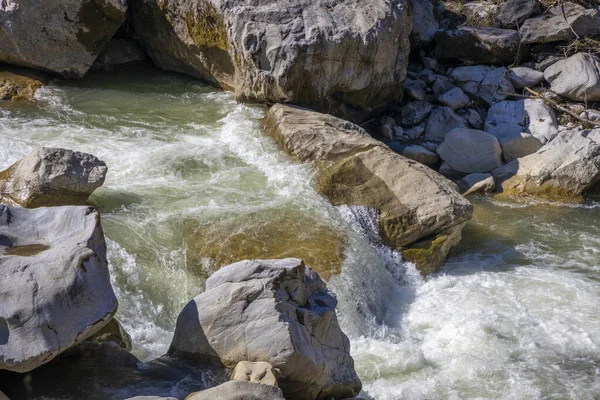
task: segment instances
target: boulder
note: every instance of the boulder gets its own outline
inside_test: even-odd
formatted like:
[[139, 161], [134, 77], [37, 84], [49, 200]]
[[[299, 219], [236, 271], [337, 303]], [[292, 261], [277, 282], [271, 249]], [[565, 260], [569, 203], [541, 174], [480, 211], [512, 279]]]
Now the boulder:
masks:
[[530, 68], [524, 67], [515, 67], [509, 69], [509, 73], [510, 81], [515, 88], [534, 87], [541, 83], [544, 79], [544, 73]]
[[538, 43], [546, 43], [571, 39], [580, 37], [600, 35], [600, 13], [598, 9], [586, 9], [579, 5], [567, 2], [560, 6], [550, 8], [542, 15], [538, 17], [527, 19], [520, 28], [521, 43], [525, 44]]
[[311, 162], [318, 168], [317, 189], [336, 205], [364, 206], [379, 211], [379, 232], [384, 242], [406, 254], [409, 248], [423, 239], [440, 239], [436, 246], [427, 248], [419, 247], [421, 255], [417, 267], [423, 270], [432, 270], [441, 265], [451, 244], [445, 240], [459, 240], [463, 225], [472, 216], [472, 208], [469, 202], [459, 195], [454, 184], [427, 167], [401, 156], [382, 143], [370, 137], [362, 128], [347, 121], [308, 110], [282, 105], [275, 105], [268, 111], [265, 121], [266, 132], [275, 139], [276, 143], [299, 162]]
[[498, 6], [490, 1], [473, 1], [463, 4], [461, 7], [460, 12], [467, 17], [467, 21], [471, 23], [474, 22], [480, 22], [485, 23], [493, 21], [493, 17], [497, 12]]
[[408, 104], [402, 109], [401, 114], [401, 121], [404, 126], [408, 127], [420, 124], [421, 122], [425, 121], [430, 114], [432, 109], [431, 104], [427, 102], [421, 101], [416, 101]]
[[116, 318], [113, 318], [92, 336], [87, 339], [86, 342], [99, 343], [106, 343], [111, 342], [123, 349], [131, 352], [132, 346], [132, 341], [131, 337]]
[[436, 166], [439, 162], [439, 156], [434, 152], [430, 151], [423, 147], [419, 145], [406, 145], [396, 141], [391, 141], [388, 145], [390, 148], [399, 154], [407, 158], [428, 166]]
[[253, 382], [231, 381], [213, 388], [193, 393], [186, 397], [185, 400], [286, 400], [283, 396], [282, 391], [277, 387]]
[[95, 62], [104, 66], [109, 65], [114, 66], [144, 61], [147, 57], [145, 50], [134, 40], [127, 38], [115, 38], [110, 41], [106, 49], [100, 54]]
[[487, 193], [495, 191], [495, 183], [494, 179], [492, 175], [488, 173], [474, 173], [465, 176], [457, 182], [460, 192], [465, 196], [477, 193]]
[[435, 53], [438, 59], [449, 61], [459, 61], [463, 63], [474, 64], [483, 64], [506, 65], [511, 64], [515, 61], [519, 47], [519, 33], [515, 30], [481, 27], [470, 27], [464, 26], [455, 30], [443, 31], [438, 31], [435, 37], [436, 45]]
[[468, 126], [466, 121], [449, 107], [439, 107], [434, 109], [428, 119], [425, 128], [424, 140], [436, 143], [441, 143], [444, 139], [446, 134], [453, 129], [458, 128], [467, 128]]
[[107, 171], [106, 164], [93, 155], [60, 148], [39, 148], [0, 173], [0, 201], [10, 204], [17, 204], [23, 207], [30, 208], [49, 206], [72, 205], [84, 205], [92, 192], [103, 184]]
[[0, 72], [0, 102], [5, 101], [35, 101], [35, 94], [38, 89], [47, 83], [47, 79], [43, 75], [32, 70], [21, 68], [10, 67], [4, 66]]
[[411, 79], [406, 79], [404, 86], [404, 94], [414, 100], [421, 101], [426, 101], [426, 93], [424, 89], [415, 81]]
[[514, 93], [514, 88], [510, 82], [508, 70], [505, 68], [496, 68], [488, 66], [462, 66], [453, 69], [450, 75], [457, 82], [462, 84], [463, 91], [489, 104], [506, 99], [507, 95], [501, 93]]
[[590, 54], [582, 53], [578, 53], [568, 58], [557, 62], [547, 68], [544, 72], [544, 77], [551, 85], [551, 90], [560, 95], [575, 101], [600, 101], [600, 59]]
[[460, 88], [456, 87], [443, 94], [439, 98], [439, 102], [444, 105], [456, 110], [463, 108], [470, 104], [470, 99]]
[[515, 160], [491, 172], [496, 182], [496, 189], [504, 194], [515, 195], [523, 194], [554, 198], [576, 198], [594, 189], [600, 177], [600, 129], [588, 130], [575, 129], [561, 131], [556, 138], [544, 146], [537, 152], [522, 158]]
[[456, 128], [449, 132], [446, 136], [442, 144], [437, 148], [437, 152], [442, 160], [448, 163], [449, 166], [456, 171], [468, 174], [479, 172], [489, 172], [501, 166], [502, 166], [501, 155], [502, 153], [500, 145], [495, 137], [483, 131], [473, 129], [461, 128]]
[[551, 108], [545, 105], [544, 101], [540, 99], [522, 99], [515, 101], [503, 101], [492, 105], [488, 111], [484, 130], [497, 138], [502, 148], [503, 159], [507, 162], [534, 153], [558, 134], [558, 126], [555, 114]]
[[412, 26], [412, 30], [410, 34], [410, 44], [412, 48], [419, 48], [428, 45], [434, 38], [436, 33], [439, 29], [439, 25], [437, 17], [437, 11], [433, 0], [413, 0]]
[[[186, 305], [178, 317], [173, 340], [168, 355], [179, 357], [188, 357], [206, 360], [211, 359], [231, 368], [241, 361], [266, 361], [279, 371], [278, 382], [286, 399], [327, 399], [331, 397], [342, 399], [354, 397], [361, 391], [361, 383], [355, 372], [353, 360], [349, 353], [350, 342], [339, 326], [335, 310], [337, 302], [320, 277], [300, 260], [291, 259], [243, 261], [222, 268], [207, 279], [205, 292], [196, 297]], [[233, 381], [233, 384], [248, 385], [249, 382]], [[275, 386], [259, 385], [270, 388]], [[214, 396], [210, 399], [224, 397]]]
[[354, 0], [307, 0], [293, 1], [260, 0], [250, 4], [241, 0], [174, 0], [167, 3], [161, 0], [132, 0], [131, 5], [135, 32], [158, 67], [195, 76], [226, 89], [234, 89], [239, 101], [289, 102], [353, 118], [360, 119], [376, 108], [398, 100], [402, 93], [402, 83], [405, 78], [411, 28], [411, 14], [406, 0], [376, 0], [365, 2]]
[[541, 11], [541, 6], [538, 0], [509, 0], [499, 5], [497, 13], [495, 16], [496, 20], [503, 26], [509, 28], [517, 28], [521, 26], [525, 20], [540, 13]]
[[266, 362], [258, 362], [240, 361], [236, 366], [231, 376], [231, 380], [243, 381], [261, 383], [267, 385], [278, 386], [276, 375], [279, 372], [274, 371], [272, 365]]
[[[0, 62], [32, 68], [55, 73], [70, 78], [82, 78], [89, 69], [98, 55], [126, 19], [127, 6], [123, 0], [32, 0], [27, 2], [17, 1], [5, 1], [0, 4], [0, 46]], [[43, 27], [43, 29], [32, 29], [32, 27]]]
[[61, 353], [90, 337], [108, 323], [117, 310], [117, 301], [110, 282], [106, 254], [106, 247], [98, 213], [90, 207], [59, 207], [28, 209], [15, 206], [0, 205], [0, 263], [3, 269], [3, 277], [0, 282], [0, 368], [18, 372], [27, 372], [51, 360]]

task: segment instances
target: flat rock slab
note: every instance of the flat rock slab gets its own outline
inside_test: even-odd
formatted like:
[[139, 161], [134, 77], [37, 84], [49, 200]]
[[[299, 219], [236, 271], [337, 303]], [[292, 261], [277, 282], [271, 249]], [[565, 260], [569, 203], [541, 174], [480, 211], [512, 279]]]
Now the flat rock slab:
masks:
[[350, 341], [340, 329], [335, 310], [338, 302], [317, 274], [305, 265], [301, 260], [292, 258], [280, 260], [262, 260], [244, 261], [227, 266], [214, 273], [206, 282], [206, 291], [195, 298], [186, 305], [178, 317], [173, 340], [168, 355], [179, 357], [189, 357], [206, 360], [211, 359], [232, 369], [241, 361], [262, 361], [270, 363], [279, 372], [278, 383], [287, 399], [309, 400], [331, 398], [352, 398], [360, 392], [361, 384], [354, 369], [354, 363], [350, 353]]
[[[370, 137], [363, 129], [352, 123], [327, 115], [304, 109], [282, 105], [275, 105], [268, 111], [265, 122], [266, 131], [282, 149], [300, 162], [311, 162], [319, 168], [317, 189], [326, 196], [336, 205], [356, 205], [378, 210], [380, 235], [387, 244], [397, 249], [406, 249], [426, 238], [434, 238], [441, 235], [448, 239], [447, 230], [461, 232], [463, 224], [472, 216], [472, 205], [459, 194], [455, 185], [431, 169], [396, 153], [382, 143]], [[453, 244], [443, 241], [448, 246], [423, 249], [417, 267], [430, 271], [440, 266]], [[454, 240], [461, 235], [453, 235]]]
[[110, 282], [106, 254], [106, 247], [98, 213], [90, 207], [60, 207], [29, 209], [13, 206], [0, 205], [0, 265], [3, 277], [0, 282], [0, 368], [18, 372], [27, 372], [51, 360], [59, 354], [96, 333], [111, 319], [117, 308], [117, 301]]
[[508, 195], [523, 194], [554, 198], [576, 198], [595, 188], [600, 177], [600, 129], [588, 130], [576, 130], [561, 131], [556, 138], [535, 153], [513, 161], [491, 172], [496, 182], [496, 190]]
[[[0, 3], [0, 62], [23, 66], [55, 73], [70, 78], [82, 78], [90, 68], [99, 54], [126, 19], [127, 6], [123, 0], [34, 0], [25, 1], [7, 0]], [[44, 27], [37, 30], [33, 27]]]

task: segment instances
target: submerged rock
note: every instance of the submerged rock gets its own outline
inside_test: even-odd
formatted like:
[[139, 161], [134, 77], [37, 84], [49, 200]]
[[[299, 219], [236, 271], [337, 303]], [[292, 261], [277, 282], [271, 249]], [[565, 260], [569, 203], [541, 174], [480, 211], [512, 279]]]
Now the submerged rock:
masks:
[[560, 95], [575, 101], [600, 101], [600, 59], [590, 54], [582, 53], [578, 53], [568, 58], [557, 62], [547, 68], [544, 72], [544, 77], [551, 85], [551, 90]]
[[558, 136], [535, 153], [513, 161], [493, 171], [492, 174], [496, 181], [497, 190], [506, 194], [526, 194], [554, 198], [570, 198], [577, 197], [595, 188], [600, 177], [600, 129], [588, 130], [576, 129], [561, 131]]
[[243, 261], [224, 267], [206, 280], [206, 291], [189, 302], [178, 317], [173, 340], [168, 353], [172, 356], [211, 359], [233, 369], [240, 361], [266, 361], [279, 371], [278, 383], [287, 399], [303, 399], [352, 398], [360, 392], [361, 384], [354, 369], [354, 362], [349, 353], [350, 342], [340, 328], [335, 311], [337, 301], [317, 274], [297, 259]]
[[[424, 249], [420, 247], [419, 269], [430, 271], [440, 266], [447, 254], [447, 250], [458, 241], [464, 223], [472, 216], [472, 208], [469, 202], [459, 195], [454, 184], [427, 167], [399, 155], [380, 142], [372, 138], [361, 128], [347, 121], [309, 110], [282, 105], [275, 105], [268, 111], [265, 122], [266, 132], [275, 139], [276, 143], [298, 161], [315, 163], [319, 170], [317, 189], [326, 196], [336, 205], [356, 205], [378, 210], [380, 235], [387, 244], [406, 253], [407, 249], [422, 239], [443, 236], [445, 246]], [[450, 230], [457, 234], [442, 233]], [[445, 241], [447, 239], [457, 240], [452, 243]]]
[[235, 89], [238, 100], [268, 102], [290, 102], [358, 119], [376, 108], [399, 99], [402, 92], [402, 83], [405, 79], [411, 27], [410, 12], [405, 0], [375, 0], [367, 2], [352, 0], [311, 0], [289, 1], [262, 0], [249, 4], [244, 1], [199, 0], [185, 1], [133, 0], [131, 5], [135, 31], [158, 67], [199, 77], [227, 89]]
[[235, 381], [231, 381], [206, 390], [190, 394], [185, 400], [287, 400], [283, 396], [282, 391], [277, 387], [253, 382]]
[[98, 213], [89, 207], [63, 207], [41, 208], [33, 210], [10, 206], [0, 205], [0, 262], [4, 271], [0, 283], [0, 368], [20, 372], [27, 372], [51, 360], [61, 353], [95, 334], [111, 319], [117, 308], [117, 301], [110, 282], [106, 254], [106, 247]]
[[41, 74], [34, 71], [21, 68], [10, 68], [4, 67], [0, 73], [0, 102], [5, 101], [34, 101], [36, 91], [41, 87], [46, 84], [46, 78]]
[[100, 53], [125, 20], [127, 8], [126, 3], [121, 0], [33, 0], [28, 2], [10, 1], [0, 3], [0, 44], [0, 62], [28, 67], [51, 72], [70, 78], [82, 78]]
[[527, 19], [523, 24], [520, 29], [521, 42], [525, 44], [536, 43], [546, 43], [588, 36], [600, 35], [600, 11], [597, 9], [588, 9], [576, 4], [567, 2], [559, 6], [548, 9], [544, 14], [538, 17]]
[[92, 192], [103, 184], [107, 171], [106, 164], [91, 154], [76, 152], [71, 150], [55, 148], [41, 148], [31, 153], [7, 169], [0, 172], [0, 201], [18, 205], [29, 208], [49, 206], [74, 205], [84, 205]]

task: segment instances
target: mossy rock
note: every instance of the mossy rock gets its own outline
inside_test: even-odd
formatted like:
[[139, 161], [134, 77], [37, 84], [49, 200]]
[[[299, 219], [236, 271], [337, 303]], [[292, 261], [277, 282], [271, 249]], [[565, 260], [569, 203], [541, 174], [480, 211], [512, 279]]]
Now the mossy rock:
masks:
[[36, 91], [47, 83], [47, 78], [41, 73], [23, 68], [10, 67], [4, 66], [0, 71], [0, 101], [34, 101]]
[[220, 12], [208, 1], [199, 1], [197, 8], [189, 10], [185, 16], [185, 22], [188, 34], [192, 40], [197, 46], [209, 48], [215, 48], [227, 51], [229, 47], [228, 37], [224, 20]]
[[410, 247], [402, 251], [403, 257], [409, 262], [414, 263], [423, 276], [435, 272], [441, 267], [452, 248], [461, 240], [462, 234], [462, 230], [465, 224], [464, 223], [456, 227], [450, 228], [433, 237], [422, 240], [416, 243]]

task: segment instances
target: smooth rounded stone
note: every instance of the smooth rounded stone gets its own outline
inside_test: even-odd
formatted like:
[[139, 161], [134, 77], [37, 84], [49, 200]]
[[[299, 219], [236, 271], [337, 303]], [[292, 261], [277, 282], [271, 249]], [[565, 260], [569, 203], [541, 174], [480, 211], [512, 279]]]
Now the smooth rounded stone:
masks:
[[519, 33], [515, 30], [481, 27], [468, 27], [464, 26], [455, 30], [445, 31], [438, 31], [435, 36], [436, 46], [435, 50], [436, 56], [439, 60], [456, 61], [472, 64], [483, 64], [506, 65], [513, 63], [517, 57], [517, 52], [519, 48]]
[[474, 173], [466, 176], [461, 179], [457, 182], [460, 192], [465, 196], [477, 193], [489, 193], [495, 191], [495, 182], [493, 176], [489, 173]]
[[586, 110], [582, 112], [579, 116], [582, 118], [587, 119], [590, 121], [600, 123], [600, 112], [599, 110], [595, 110], [589, 109], [591, 110]]
[[130, 0], [134, 30], [156, 65], [162, 68], [188, 74], [205, 80], [226, 89], [234, 89], [238, 100], [273, 103], [288, 102], [359, 120], [375, 109], [400, 100], [410, 47], [411, 13], [406, 0], [375, 0], [367, 2], [356, 0], [261, 0], [249, 4], [246, 0], [175, 0], [167, 2], [160, 0]]
[[530, 68], [524, 67], [509, 68], [509, 74], [510, 80], [514, 88], [534, 87], [541, 83], [544, 79], [544, 73]]
[[147, 56], [145, 50], [134, 40], [127, 38], [113, 38], [109, 43], [106, 49], [100, 54], [96, 60], [96, 63], [103, 65], [120, 65], [138, 62], [146, 60]]
[[514, 88], [510, 82], [508, 70], [504, 67], [498, 68], [487, 66], [460, 66], [452, 70], [450, 76], [457, 82], [462, 84], [461, 87], [465, 92], [470, 94], [475, 97], [480, 99], [489, 104], [506, 99], [509, 96], [501, 93], [514, 93]]
[[501, 166], [502, 166], [501, 156], [502, 152], [500, 145], [495, 137], [483, 131], [473, 129], [461, 128], [457, 128], [447, 133], [443, 142], [436, 150], [442, 160], [448, 163], [451, 168], [461, 173], [489, 172]]
[[444, 105], [456, 110], [466, 107], [470, 104], [470, 98], [459, 88], [456, 87], [445, 93], [439, 97], [439, 102]]
[[490, 1], [472, 1], [462, 5], [460, 12], [466, 16], [468, 21], [479, 21], [483, 22], [490, 21], [497, 12], [498, 6]]
[[84, 205], [92, 192], [103, 184], [107, 171], [106, 164], [91, 154], [76, 152], [71, 150], [56, 148], [41, 148], [29, 154], [5, 170], [0, 172], [0, 201], [29, 208], [68, 205]]
[[439, 25], [437, 15], [437, 11], [432, 0], [413, 0], [412, 11], [412, 30], [410, 34], [410, 40], [411, 48], [418, 48], [426, 46], [433, 40], [436, 33], [439, 29]]
[[111, 286], [106, 256], [106, 247], [98, 213], [90, 207], [59, 207], [27, 209], [16, 206], [0, 205], [0, 263], [3, 269], [3, 277], [0, 282], [0, 368], [18, 372], [27, 372], [51, 360], [61, 353], [90, 337], [108, 323], [117, 310], [117, 300]]
[[344, 398], [354, 397], [361, 391], [361, 383], [354, 369], [354, 362], [349, 353], [350, 342], [339, 326], [335, 310], [337, 301], [320, 277], [300, 260], [291, 259], [242, 261], [222, 268], [207, 279], [205, 292], [196, 297], [186, 305], [178, 317], [173, 340], [169, 350], [170, 356], [213, 360], [233, 369], [240, 361], [261, 361], [268, 362], [279, 371], [278, 383], [287, 399]]
[[447, 133], [453, 129], [461, 127], [466, 128], [468, 127], [467, 122], [455, 112], [455, 111], [448, 107], [438, 107], [432, 111], [427, 121], [425, 128], [424, 140], [436, 143], [441, 143], [444, 139]]
[[522, 194], [535, 195], [554, 199], [559, 198], [576, 198], [596, 188], [600, 173], [600, 129], [588, 130], [574, 129], [560, 131], [557, 137], [543, 147], [537, 152], [522, 158], [515, 160], [491, 172], [496, 182], [496, 190], [509, 195]]
[[131, 337], [116, 318], [112, 318], [109, 322], [92, 336], [85, 340], [86, 342], [103, 343], [111, 342], [128, 351], [131, 351], [132, 347], [132, 341]]
[[550, 8], [542, 15], [538, 17], [527, 19], [519, 29], [522, 44], [541, 43], [546, 43], [571, 39], [578, 37], [595, 36], [600, 34], [600, 13], [598, 9], [588, 9], [573, 3], [567, 2], [559, 6]]
[[426, 120], [426, 118], [430, 115], [432, 108], [431, 104], [427, 102], [421, 101], [412, 102], [403, 107], [401, 114], [401, 121], [404, 126], [409, 127], [417, 125]]
[[578, 53], [568, 58], [557, 62], [546, 69], [544, 73], [544, 77], [551, 85], [551, 90], [560, 95], [575, 101], [600, 101], [600, 60], [598, 57], [584, 53]]
[[23, 68], [4, 66], [0, 72], [0, 102], [5, 101], [34, 101], [36, 91], [47, 83], [46, 77], [35, 71]]
[[258, 362], [240, 361], [236, 366], [231, 376], [231, 380], [254, 382], [267, 385], [278, 386], [277, 380], [275, 373], [271, 364], [266, 362]]
[[495, 19], [503, 26], [509, 28], [517, 28], [522, 25], [525, 20], [540, 13], [541, 11], [541, 6], [538, 0], [508, 0], [508, 1], [501, 3], [498, 8], [497, 14], [495, 14]]
[[514, 101], [503, 101], [492, 105], [488, 111], [484, 130], [497, 138], [502, 148], [503, 157], [506, 162], [534, 153], [558, 134], [558, 125], [554, 111], [540, 99], [522, 99]]
[[430, 151], [423, 147], [419, 145], [406, 145], [395, 141], [388, 143], [388, 145], [392, 150], [405, 157], [416, 161], [424, 165], [433, 166], [439, 163], [439, 156], [434, 152]]
[[471, 204], [458, 194], [456, 186], [429, 168], [394, 152], [389, 147], [367, 135], [362, 128], [341, 119], [304, 109], [282, 105], [275, 105], [267, 113], [265, 120], [265, 132], [273, 138], [277, 145], [299, 162], [310, 162], [317, 166], [318, 172], [316, 182], [317, 190], [328, 198], [335, 205], [361, 206], [377, 210], [379, 218], [379, 233], [383, 242], [404, 253], [416, 243], [426, 238], [439, 239], [435, 246], [427, 249], [420, 248], [421, 257], [416, 264], [420, 270], [432, 270], [441, 265], [450, 247], [455, 244], [445, 240], [458, 240], [460, 235], [448, 234], [448, 230], [459, 231], [472, 214]]
[[457, 112], [459, 116], [460, 116], [472, 127], [476, 129], [483, 130], [484, 126], [484, 122], [480, 114], [475, 110], [470, 108], [468, 109], [462, 109]]
[[411, 79], [407, 78], [404, 83], [404, 94], [414, 100], [421, 101], [425, 101], [427, 97], [425, 90], [415, 81]]
[[[0, 3], [0, 24], [4, 29], [0, 30], [0, 62], [33, 68], [58, 74], [68, 78], [82, 78], [89, 69], [98, 55], [126, 19], [127, 7], [126, 2], [119, 0], [37, 0], [21, 1], [9, 0]], [[44, 27], [44, 29], [32, 29], [32, 27]]]
[[186, 397], [185, 400], [286, 400], [283, 395], [282, 391], [277, 387], [253, 382], [231, 381], [212, 388], [193, 393]]

